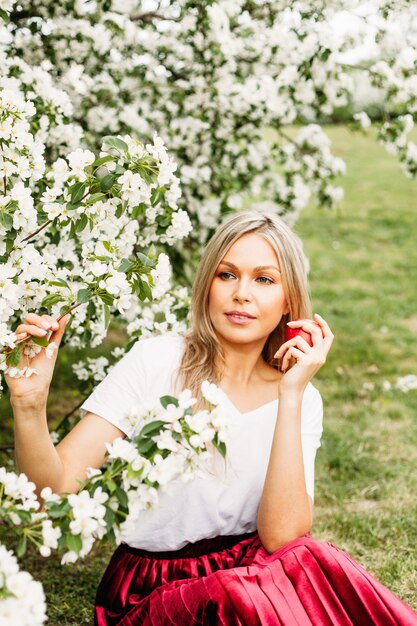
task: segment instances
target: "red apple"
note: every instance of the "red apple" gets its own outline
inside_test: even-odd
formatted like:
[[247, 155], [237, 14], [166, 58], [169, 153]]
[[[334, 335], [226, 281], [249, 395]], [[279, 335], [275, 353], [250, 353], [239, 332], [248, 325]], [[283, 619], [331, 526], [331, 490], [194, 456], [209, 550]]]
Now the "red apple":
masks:
[[[297, 336], [301, 336], [310, 346], [313, 346], [311, 334], [301, 328], [293, 328], [286, 325], [284, 341], [286, 342], [293, 338]], [[297, 319], [292, 321], [307, 321], [311, 322], [317, 326], [320, 324], [312, 320]]]

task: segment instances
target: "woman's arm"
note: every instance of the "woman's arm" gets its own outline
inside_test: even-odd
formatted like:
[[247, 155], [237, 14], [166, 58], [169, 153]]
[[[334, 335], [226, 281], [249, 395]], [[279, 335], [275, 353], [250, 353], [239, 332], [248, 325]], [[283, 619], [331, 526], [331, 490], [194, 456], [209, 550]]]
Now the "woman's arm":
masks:
[[79, 487], [78, 481], [83, 481], [86, 477], [86, 471], [88, 467], [100, 468], [104, 464], [106, 448], [105, 443], [113, 441], [117, 437], [125, 437], [124, 433], [106, 420], [92, 413], [87, 414], [55, 448], [52, 442], [47, 425], [46, 402], [42, 401], [32, 405], [12, 399], [15, 429], [15, 449], [16, 461], [19, 471], [25, 473], [29, 479], [36, 484], [38, 496], [44, 487], [49, 486], [54, 493], [73, 492], [78, 491]]
[[[325, 362], [327, 354], [333, 341], [333, 336], [328, 325], [321, 317], [316, 315], [315, 320], [318, 326], [306, 321], [289, 322], [294, 327], [301, 327], [311, 333], [313, 344], [312, 348], [304, 339], [298, 336], [283, 344], [275, 355], [278, 359], [283, 357], [282, 368], [285, 373], [280, 382], [280, 396], [278, 413], [264, 487], [259, 507], [257, 525], [260, 538], [267, 552], [273, 552], [290, 541], [307, 533], [311, 529], [313, 514], [313, 503], [306, 490], [301, 437], [301, 410], [303, 394], [308, 383]], [[286, 371], [291, 358], [295, 359], [295, 365]]]
[[259, 508], [257, 527], [260, 538], [266, 550], [271, 553], [295, 538], [303, 535], [310, 531], [312, 523], [313, 512], [312, 501], [306, 490], [301, 439], [301, 412], [302, 396], [284, 396], [280, 398], [278, 414], [272, 442], [270, 457], [262, 495]]
[[[122, 431], [102, 418], [92, 413], [87, 414], [55, 449], [51, 440], [47, 422], [46, 405], [57, 354], [57, 349], [51, 359], [47, 358], [43, 349], [31, 360], [31, 365], [38, 373], [29, 377], [12, 378], [6, 375], [14, 417], [16, 461], [19, 471], [23, 472], [36, 484], [38, 495], [45, 486], [49, 486], [54, 492], [77, 491], [79, 487], [76, 481], [85, 479], [87, 467], [102, 467], [105, 455], [105, 443], [125, 434]], [[49, 316], [41, 316], [30, 313], [16, 331], [19, 340], [29, 336], [45, 337], [49, 329], [54, 331], [49, 340], [59, 347], [69, 315], [58, 322]]]

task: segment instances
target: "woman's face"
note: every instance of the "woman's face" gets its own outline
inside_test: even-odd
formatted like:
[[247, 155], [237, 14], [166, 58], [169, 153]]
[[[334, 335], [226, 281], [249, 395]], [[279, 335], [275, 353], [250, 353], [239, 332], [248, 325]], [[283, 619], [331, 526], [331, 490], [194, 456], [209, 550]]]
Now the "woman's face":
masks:
[[[270, 333], [276, 328], [282, 316], [289, 311], [282, 286], [280, 269], [277, 256], [268, 241], [258, 234], [248, 233], [239, 238], [228, 251], [217, 268], [209, 291], [209, 314], [217, 336], [231, 343], [240, 343], [265, 342]], [[243, 313], [248, 316], [239, 316], [238, 313]]]

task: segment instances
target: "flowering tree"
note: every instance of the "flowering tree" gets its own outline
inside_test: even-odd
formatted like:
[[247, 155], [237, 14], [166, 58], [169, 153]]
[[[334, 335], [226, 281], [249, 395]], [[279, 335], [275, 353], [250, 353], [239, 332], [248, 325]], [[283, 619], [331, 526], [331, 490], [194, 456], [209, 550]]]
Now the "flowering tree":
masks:
[[[378, 0], [366, 3], [366, 12], [359, 1], [228, 0], [67, 0], [64, 4], [47, 0], [2, 0], [0, 8], [0, 366], [12, 376], [31, 376], [30, 358], [42, 349], [54, 352], [47, 338], [20, 343], [13, 331], [26, 312], [45, 312], [57, 317], [72, 312], [66, 343], [74, 347], [100, 345], [113, 315], [123, 319], [132, 341], [149, 333], [184, 330], [190, 302], [188, 288], [201, 249], [224, 214], [244, 207], [249, 198], [255, 207], [270, 208], [292, 224], [313, 195], [323, 207], [338, 202], [344, 193], [332, 180], [346, 169], [342, 160], [332, 155], [330, 140], [317, 122], [348, 101], [354, 90], [352, 71], [364, 72], [383, 95], [383, 120], [375, 124], [377, 138], [397, 157], [406, 176], [417, 175], [417, 146], [409, 139], [417, 114], [417, 25], [413, 2]], [[360, 42], [371, 27], [377, 48], [374, 59], [355, 68], [344, 61], [341, 53]], [[106, 375], [110, 363], [103, 356], [73, 365], [83, 391]], [[341, 10], [360, 15], [361, 26], [346, 35], [338, 34], [332, 21]], [[352, 120], [352, 125], [365, 130], [372, 122], [363, 111]], [[289, 125], [299, 126], [297, 133], [287, 131]], [[113, 357], [121, 357], [123, 349], [117, 348]]]
[[[148, 332], [183, 329], [189, 298], [181, 285], [189, 284], [198, 253], [223, 214], [241, 208], [248, 197], [293, 221], [314, 193], [322, 206], [340, 201], [344, 190], [331, 184], [333, 177], [344, 172], [344, 161], [331, 155], [330, 141], [318, 124], [305, 124], [292, 139], [284, 128], [312, 116], [319, 118], [346, 103], [354, 88], [349, 67], [340, 61], [340, 53], [359, 42], [371, 24], [379, 52], [375, 61], [362, 68], [372, 84], [383, 89], [385, 118], [378, 128], [378, 137], [399, 159], [407, 175], [416, 174], [417, 148], [408, 138], [417, 111], [416, 62], [416, 31], [412, 3], [375, 0], [363, 16], [358, 2], [261, 2], [242, 0], [200, 3], [189, 0], [71, 1], [63, 3], [3, 1], [1, 76], [3, 120], [0, 134], [3, 187], [0, 199], [0, 252], [3, 266], [0, 280], [5, 299], [0, 310], [0, 343], [10, 345], [8, 332], [24, 311], [38, 309], [42, 303], [54, 316], [61, 311], [65, 298], [69, 306], [82, 299], [87, 304], [74, 311], [71, 328], [67, 335], [72, 346], [101, 343], [110, 315], [115, 313], [126, 318], [129, 332], [134, 338]], [[143, 176], [147, 165], [130, 166], [134, 141], [119, 143], [97, 159], [92, 155], [102, 144], [102, 137], [127, 134], [137, 137], [155, 166], [153, 181]], [[341, 9], [361, 14], [363, 26], [347, 36], [338, 35], [331, 22]], [[175, 280], [171, 285], [168, 257], [162, 256], [154, 273], [147, 247], [152, 243], [163, 253], [169, 245]], [[366, 128], [371, 120], [359, 113], [353, 123]], [[153, 285], [147, 278], [159, 279], [152, 306], [148, 306]], [[398, 37], [402, 13], [407, 15], [407, 32]], [[149, 259], [140, 261], [142, 276], [137, 280], [138, 252]], [[273, 140], [266, 139], [265, 128], [273, 128]], [[124, 162], [110, 161], [118, 153]], [[160, 138], [153, 142], [155, 128]], [[188, 235], [185, 246], [179, 241]]]

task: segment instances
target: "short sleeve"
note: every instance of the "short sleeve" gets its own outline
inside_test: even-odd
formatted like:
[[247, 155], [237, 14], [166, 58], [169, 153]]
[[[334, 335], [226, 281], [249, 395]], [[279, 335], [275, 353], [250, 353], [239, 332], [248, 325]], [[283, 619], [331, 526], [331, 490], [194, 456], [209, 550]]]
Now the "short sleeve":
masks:
[[308, 387], [308, 392], [304, 396], [302, 410], [302, 430], [301, 432], [304, 468], [307, 494], [309, 494], [314, 502], [314, 469], [316, 453], [320, 445], [323, 427], [323, 405], [321, 396], [318, 390], [311, 384]]
[[142, 411], [143, 406], [155, 405], [163, 395], [173, 394], [174, 374], [178, 371], [184, 348], [184, 337], [167, 333], [138, 340], [132, 347], [109, 372], [107, 376], [96, 387], [93, 392], [81, 406], [81, 411], [94, 413], [105, 419], [121, 430], [130, 438], [137, 434], [142, 423], [138, 416]]
[[146, 401], [147, 377], [147, 370], [143, 352], [143, 342], [137, 341], [132, 347], [109, 372], [107, 376], [98, 384], [92, 393], [81, 406], [81, 411], [94, 413], [105, 419], [121, 430], [129, 437], [133, 436], [138, 427], [137, 420], [132, 420], [135, 410]]

